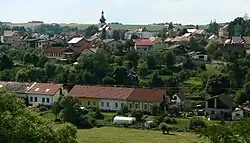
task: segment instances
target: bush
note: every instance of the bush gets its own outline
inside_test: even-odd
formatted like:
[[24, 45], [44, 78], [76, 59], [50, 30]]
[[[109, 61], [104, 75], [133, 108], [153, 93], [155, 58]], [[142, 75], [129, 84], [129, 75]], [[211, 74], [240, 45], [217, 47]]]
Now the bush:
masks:
[[95, 122], [93, 118], [92, 121], [88, 118], [82, 116], [77, 120], [77, 124], [76, 125], [80, 128], [89, 129], [94, 127], [95, 126], [91, 123], [93, 122], [94, 123]]
[[164, 116], [157, 116], [154, 121], [157, 125], [158, 125], [163, 122], [164, 122]]
[[170, 125], [177, 124], [177, 121], [173, 118], [166, 117], [165, 116], [164, 121], [166, 124], [172, 124]]
[[131, 116], [131, 117], [135, 117], [136, 119], [136, 121], [142, 121], [143, 113], [140, 111], [132, 111]]
[[98, 110], [94, 111], [93, 110], [89, 112], [89, 113], [85, 116], [89, 118], [100, 119], [104, 119], [104, 115]]
[[206, 128], [207, 127], [204, 121], [203, 120], [196, 117], [192, 117], [194, 118], [190, 119], [189, 124], [189, 129], [194, 130], [199, 130], [201, 128]]
[[169, 133], [169, 132], [171, 129], [171, 127], [168, 127], [166, 123], [162, 123], [159, 125], [159, 129], [163, 132], [161, 133], [166, 134], [166, 131], [168, 135]]

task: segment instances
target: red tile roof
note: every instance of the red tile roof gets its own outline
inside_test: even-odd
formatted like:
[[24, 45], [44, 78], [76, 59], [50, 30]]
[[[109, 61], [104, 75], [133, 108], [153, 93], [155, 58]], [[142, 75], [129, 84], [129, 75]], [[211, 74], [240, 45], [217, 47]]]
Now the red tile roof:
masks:
[[39, 94], [48, 95], [52, 95], [56, 94], [57, 91], [63, 86], [62, 84], [46, 83], [34, 83], [27, 92], [27, 93], [32, 94]]
[[113, 87], [92, 86], [83, 86], [77, 85], [73, 87], [74, 88], [70, 91], [69, 95], [74, 96], [81, 98], [87, 98], [104, 99], [123, 100], [135, 101], [150, 102], [162, 102], [163, 100], [163, 95], [165, 94], [165, 90], [161, 89], [145, 89], [133, 88]]
[[136, 46], [152, 46], [153, 45], [151, 40], [149, 39], [136, 39], [136, 44], [135, 42]]
[[69, 95], [79, 97], [91, 98], [104, 99], [124, 100], [126, 100], [130, 94], [131, 94], [134, 89], [135, 88], [130, 88], [114, 87], [110, 87], [92, 86], [85, 86], [75, 85], [71, 91], [70, 91]]
[[165, 90], [163, 89], [146, 89], [136, 88], [131, 94], [128, 98], [127, 100], [132, 101], [150, 102], [161, 102], [163, 101], [163, 97], [165, 93]]
[[48, 48], [43, 51], [46, 53], [62, 53], [68, 48], [60, 47], [50, 47], [52, 48]]

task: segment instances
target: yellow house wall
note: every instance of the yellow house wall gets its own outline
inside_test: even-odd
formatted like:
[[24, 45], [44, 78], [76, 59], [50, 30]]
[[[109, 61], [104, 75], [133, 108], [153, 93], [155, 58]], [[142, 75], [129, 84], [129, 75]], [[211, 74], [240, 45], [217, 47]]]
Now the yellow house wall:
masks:
[[[155, 104], [160, 105], [160, 103], [155, 103], [141, 102], [128, 101], [128, 109], [131, 111], [135, 110], [146, 111], [150, 112], [151, 111], [151, 107]], [[132, 109], [131, 107], [132, 104]], [[146, 104], [146, 109], [145, 107]]]
[[99, 99], [87, 98], [82, 98], [78, 99], [80, 100], [82, 106], [85, 107], [94, 107], [99, 108]]

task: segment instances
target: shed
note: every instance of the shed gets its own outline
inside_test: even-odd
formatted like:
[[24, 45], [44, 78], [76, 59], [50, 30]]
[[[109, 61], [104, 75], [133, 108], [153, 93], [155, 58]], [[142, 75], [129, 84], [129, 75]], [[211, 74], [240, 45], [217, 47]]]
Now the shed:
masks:
[[116, 116], [113, 120], [113, 124], [117, 124], [121, 125], [126, 124], [132, 124], [137, 120], [135, 118], [131, 117], [126, 117]]

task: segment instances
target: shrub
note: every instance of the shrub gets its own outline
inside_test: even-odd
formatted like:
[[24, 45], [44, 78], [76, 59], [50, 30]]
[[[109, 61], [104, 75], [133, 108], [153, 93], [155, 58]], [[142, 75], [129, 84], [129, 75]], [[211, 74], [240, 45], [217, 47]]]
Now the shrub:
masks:
[[161, 133], [166, 134], [166, 131], [168, 135], [170, 133], [168, 132], [172, 129], [169, 127], [168, 127], [166, 123], [162, 123], [159, 125], [159, 129], [163, 132]]
[[173, 118], [166, 117], [165, 116], [164, 121], [166, 124], [172, 124], [170, 125], [177, 124], [177, 121]]
[[143, 113], [140, 111], [132, 111], [131, 116], [131, 117], [135, 117], [136, 119], [136, 121], [142, 121]]
[[163, 122], [164, 122], [164, 116], [157, 116], [154, 121], [157, 125], [158, 125]]
[[94, 126], [92, 123], [92, 121], [94, 123], [95, 122], [93, 118], [91, 123], [91, 119], [90, 121], [90, 119], [83, 116], [79, 117], [77, 120], [77, 124], [76, 124], [79, 128], [90, 129], [88, 128], [93, 128]]
[[104, 119], [104, 115], [98, 110], [93, 111], [93, 110], [89, 112], [89, 113], [85, 116], [89, 118], [100, 119]]
[[198, 129], [203, 128], [207, 127], [204, 121], [201, 119], [194, 117], [191, 119], [190, 118], [189, 125], [189, 129], [196, 130], [200, 130]]

